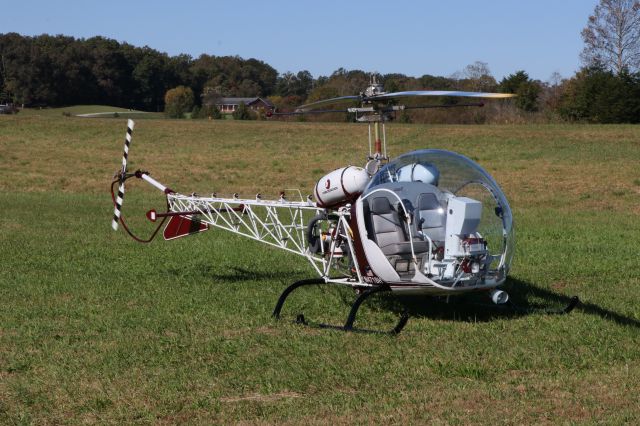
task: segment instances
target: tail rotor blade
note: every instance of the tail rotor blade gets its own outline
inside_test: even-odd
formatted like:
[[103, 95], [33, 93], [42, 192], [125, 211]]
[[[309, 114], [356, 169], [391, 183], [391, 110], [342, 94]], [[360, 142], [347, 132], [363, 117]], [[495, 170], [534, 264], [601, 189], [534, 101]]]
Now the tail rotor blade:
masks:
[[112, 220], [112, 227], [114, 231], [117, 231], [120, 218], [125, 190], [125, 182], [129, 149], [132, 137], [132, 134], [135, 124], [133, 120], [129, 119], [127, 125], [127, 131], [125, 139], [123, 156], [122, 161], [122, 167], [119, 178], [119, 184], [118, 191], [115, 202], [113, 219]]

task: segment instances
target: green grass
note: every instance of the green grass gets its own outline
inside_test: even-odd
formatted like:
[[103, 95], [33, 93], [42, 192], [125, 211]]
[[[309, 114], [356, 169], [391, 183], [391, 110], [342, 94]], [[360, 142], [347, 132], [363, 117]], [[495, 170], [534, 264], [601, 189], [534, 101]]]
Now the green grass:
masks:
[[141, 113], [142, 111], [131, 110], [124, 108], [102, 105], [78, 105], [74, 106], [54, 108], [27, 108], [23, 109], [18, 113], [22, 116], [33, 116], [56, 117], [68, 115], [75, 116], [83, 114], [92, 114], [115, 113], [112, 115], [106, 115], [101, 118], [132, 118], [137, 119], [158, 118], [162, 118], [162, 113]]
[[[313, 320], [342, 323], [354, 296], [346, 289], [312, 287], [295, 292], [285, 306], [283, 322], [269, 317], [280, 292], [291, 282], [313, 275], [304, 260], [216, 230], [182, 240], [141, 245], [110, 229], [112, 207], [106, 187], [120, 163], [125, 120], [17, 116], [0, 118], [0, 230], [0, 423], [313, 423], [473, 423], [496, 424], [574, 423], [637, 423], [640, 416], [640, 308], [638, 167], [640, 128], [631, 126], [432, 126], [393, 125], [387, 130], [393, 154], [420, 147], [450, 148], [477, 159], [491, 171], [512, 201], [517, 229], [517, 254], [507, 290], [520, 305], [559, 307], [576, 293], [585, 303], [569, 316], [515, 315], [478, 307], [486, 300], [479, 295], [451, 302], [425, 298], [406, 300], [412, 319], [398, 338], [307, 329], [290, 322], [300, 311]], [[367, 128], [349, 124], [145, 120], [137, 125], [131, 151], [132, 166], [149, 168], [155, 177], [180, 191], [259, 192], [276, 196], [281, 188], [311, 188], [318, 174], [346, 164], [361, 164]], [[382, 297], [367, 303], [357, 318], [360, 326], [391, 327], [399, 312], [399, 306]], [[154, 203], [152, 194], [131, 185], [124, 208], [143, 210]]]

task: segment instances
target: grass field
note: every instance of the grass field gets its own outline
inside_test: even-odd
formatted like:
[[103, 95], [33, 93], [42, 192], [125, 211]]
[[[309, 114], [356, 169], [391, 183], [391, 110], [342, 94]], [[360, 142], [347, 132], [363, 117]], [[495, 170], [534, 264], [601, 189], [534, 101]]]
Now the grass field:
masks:
[[[291, 321], [299, 311], [316, 320], [341, 323], [354, 296], [346, 289], [309, 288], [295, 292], [285, 306], [283, 322], [269, 317], [279, 294], [289, 283], [312, 275], [304, 260], [216, 231], [181, 240], [140, 245], [109, 229], [112, 209], [108, 186], [121, 158], [126, 121], [18, 114], [0, 118], [0, 230], [0, 424], [154, 423], [425, 424], [640, 423], [640, 225], [640, 126], [432, 126], [392, 124], [387, 130], [392, 155], [423, 147], [451, 149], [477, 160], [493, 174], [511, 201], [517, 228], [517, 253], [507, 290], [520, 305], [559, 307], [575, 294], [585, 302], [569, 316], [515, 315], [476, 306], [486, 301], [479, 295], [448, 304], [436, 299], [408, 299], [411, 320], [399, 337], [320, 331], [297, 326]], [[366, 128], [356, 124], [145, 120], [137, 123], [131, 150], [132, 168], [142, 167], [179, 192], [262, 194], [274, 196], [283, 188], [302, 188], [306, 194], [323, 173], [347, 164], [361, 165], [366, 148]], [[367, 303], [357, 318], [361, 326], [389, 327], [398, 315], [397, 306], [382, 297]], [[143, 210], [154, 203], [153, 194], [129, 187], [124, 211]]]
[[126, 118], [143, 119], [154, 118], [156, 119], [164, 117], [162, 113], [153, 113], [103, 105], [77, 105], [75, 106], [52, 108], [28, 108], [20, 110], [19, 114], [22, 116], [32, 116], [53, 117], [86, 115], [85, 119], [94, 116], [98, 118]]

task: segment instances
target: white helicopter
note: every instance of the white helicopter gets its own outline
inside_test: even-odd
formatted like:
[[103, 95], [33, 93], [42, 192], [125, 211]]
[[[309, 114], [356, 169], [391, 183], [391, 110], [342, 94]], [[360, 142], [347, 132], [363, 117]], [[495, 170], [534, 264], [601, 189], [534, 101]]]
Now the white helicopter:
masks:
[[[375, 293], [389, 291], [414, 295], [452, 296], [472, 292], [485, 292], [496, 305], [506, 304], [510, 296], [498, 286], [505, 282], [511, 266], [515, 247], [513, 217], [507, 198], [497, 183], [485, 169], [467, 157], [450, 151], [431, 149], [416, 150], [391, 159], [387, 155], [385, 125], [397, 111], [434, 106], [408, 106], [393, 104], [397, 99], [423, 97], [456, 97], [490, 99], [509, 98], [512, 94], [450, 91], [410, 91], [387, 93], [374, 79], [362, 94], [329, 99], [302, 106], [290, 113], [273, 113], [279, 115], [343, 112], [353, 113], [358, 121], [368, 123], [369, 153], [364, 167], [346, 166], [330, 172], [316, 183], [313, 196], [291, 200], [282, 192], [278, 199], [266, 200], [259, 194], [249, 199], [235, 194], [231, 197], [188, 195], [176, 192], [151, 177], [148, 171], [127, 172], [127, 163], [134, 122], [129, 119], [121, 168], [111, 186], [115, 209], [111, 227], [117, 231], [119, 223], [138, 242], [152, 241], [164, 223], [163, 237], [168, 240], [198, 233], [213, 228], [229, 231], [306, 258], [317, 273], [317, 277], [296, 282], [285, 289], [276, 304], [273, 316], [279, 318], [285, 299], [298, 287], [314, 284], [334, 284], [352, 287], [358, 295], [343, 326], [319, 325], [353, 331], [357, 311], [364, 300]], [[130, 232], [121, 213], [127, 180], [133, 177], [142, 179], [166, 195], [167, 208], [165, 212], [147, 211], [147, 219], [158, 224], [150, 238], [142, 239]], [[398, 334], [408, 321], [406, 310], [390, 333]], [[321, 109], [327, 105], [359, 102], [360, 106], [341, 109]], [[568, 313], [579, 303], [575, 296], [567, 306], [556, 313]], [[308, 324], [301, 313], [296, 322]], [[483, 106], [482, 102], [454, 106]]]

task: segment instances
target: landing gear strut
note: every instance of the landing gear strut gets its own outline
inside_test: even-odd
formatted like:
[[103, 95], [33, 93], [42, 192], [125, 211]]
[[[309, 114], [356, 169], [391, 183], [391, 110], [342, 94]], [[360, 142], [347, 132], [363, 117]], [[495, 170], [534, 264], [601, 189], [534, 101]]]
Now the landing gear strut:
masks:
[[[358, 310], [363, 302], [370, 296], [377, 293], [390, 291], [392, 290], [386, 285], [375, 286], [360, 293], [352, 305], [346, 321], [343, 326], [338, 326], [326, 324], [316, 324], [317, 328], [334, 329], [352, 332], [377, 333], [395, 335], [399, 334], [407, 323], [409, 317], [407, 311], [403, 312], [400, 318], [394, 328], [388, 331], [380, 331], [354, 328], [354, 324]], [[287, 297], [296, 289], [305, 285], [320, 284], [326, 284], [325, 280], [321, 278], [316, 278], [312, 279], [308, 279], [295, 282], [284, 290], [275, 306], [272, 316], [279, 320], [282, 308]], [[303, 314], [299, 314], [296, 319], [296, 323], [310, 326]]]

